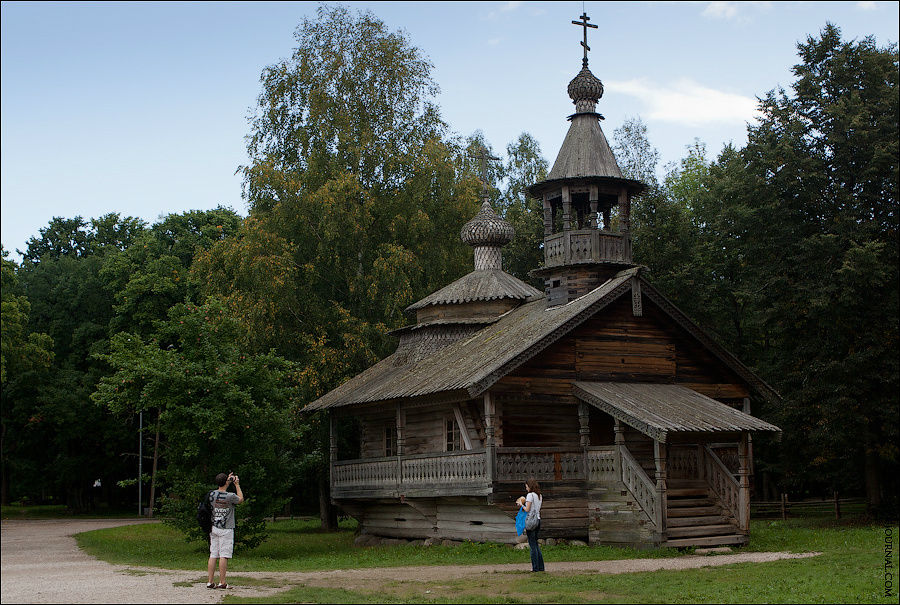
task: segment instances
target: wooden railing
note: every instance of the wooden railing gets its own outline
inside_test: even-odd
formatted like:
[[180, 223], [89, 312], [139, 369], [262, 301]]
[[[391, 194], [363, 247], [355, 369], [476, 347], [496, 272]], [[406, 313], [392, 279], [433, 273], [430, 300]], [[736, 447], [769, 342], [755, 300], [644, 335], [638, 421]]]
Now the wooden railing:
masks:
[[686, 446], [670, 446], [668, 454], [667, 474], [669, 478], [688, 479], [693, 479], [700, 478], [699, 470], [700, 466], [698, 445], [688, 445]]
[[337, 487], [349, 486], [367, 489], [396, 487], [398, 480], [398, 464], [396, 456], [363, 460], [335, 461], [332, 465], [332, 486]]
[[545, 255], [545, 266], [555, 266], [575, 262], [606, 262], [610, 261], [625, 262], [632, 262], [631, 240], [626, 234], [617, 232], [603, 231], [596, 229], [580, 229], [565, 231], [546, 237], [544, 241]]
[[586, 457], [588, 480], [592, 482], [609, 483], [617, 480], [616, 469], [616, 455], [614, 446], [589, 447]]
[[505, 481], [512, 480], [524, 480], [529, 477], [533, 477], [540, 481], [584, 480], [584, 451], [573, 451], [565, 449], [549, 448], [497, 448], [496, 460], [497, 480]]
[[724, 508], [737, 520], [741, 519], [740, 510], [740, 485], [729, 470], [708, 445], [704, 445], [702, 462], [704, 477], [709, 486]]
[[457, 486], [461, 489], [468, 485], [485, 483], [487, 480], [485, 451], [483, 449], [458, 452], [444, 452], [440, 453], [333, 462], [331, 478], [333, 490], [340, 493], [348, 491], [402, 493], [407, 489], [439, 485]]
[[401, 458], [401, 484], [427, 484], [451, 482], [462, 483], [486, 481], [486, 459], [484, 451], [450, 452], [438, 455], [429, 454], [406, 456]]
[[629, 490], [637, 502], [654, 523], [659, 527], [663, 513], [657, 499], [656, 487], [625, 446], [622, 446], [620, 450], [622, 481]]
[[737, 444], [729, 443], [712, 443], [708, 444], [711, 449], [722, 462], [732, 475], [737, 479], [739, 472], [739, 468], [740, 464]]

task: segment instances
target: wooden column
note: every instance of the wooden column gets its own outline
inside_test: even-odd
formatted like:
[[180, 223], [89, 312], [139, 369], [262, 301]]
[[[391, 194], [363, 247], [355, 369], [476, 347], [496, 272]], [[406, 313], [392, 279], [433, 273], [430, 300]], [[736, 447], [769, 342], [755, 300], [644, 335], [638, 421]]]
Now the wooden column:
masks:
[[563, 226], [563, 230], [567, 231], [571, 230], [571, 198], [568, 186], [562, 186]]
[[590, 478], [590, 471], [588, 459], [588, 449], [590, 445], [589, 412], [589, 408], [587, 404], [583, 402], [579, 402], [578, 408], [579, 426], [580, 443], [583, 449], [583, 460], [582, 458], [584, 480], [588, 481]]
[[398, 403], [396, 407], [396, 443], [397, 455], [400, 456], [404, 454], [405, 442], [405, 411], [402, 406], [402, 403]]
[[484, 411], [485, 433], [485, 450], [486, 478], [488, 483], [492, 483], [496, 475], [495, 471], [496, 463], [496, 449], [495, 432], [496, 422], [495, 405], [490, 391], [484, 393]]
[[580, 445], [584, 448], [590, 447], [589, 411], [589, 408], [587, 404], [579, 401], [578, 410], [580, 443]]
[[614, 459], [615, 471], [616, 480], [622, 480], [622, 449], [625, 445], [624, 428], [619, 420], [615, 418], [614, 423], [614, 433], [615, 455]]
[[403, 471], [402, 467], [405, 444], [405, 411], [403, 408], [402, 403], [398, 402], [396, 408], [396, 421], [395, 419], [396, 429], [397, 469], [397, 480], [398, 488], [402, 488]]
[[739, 477], [739, 489], [738, 508], [740, 517], [738, 520], [741, 531], [745, 533], [749, 533], [750, 508], [750, 488], [749, 477], [750, 473], [749, 460], [749, 433], [746, 431], [742, 431], [740, 440], [738, 446], [739, 467], [738, 471]]
[[[755, 468], [753, 450], [752, 435], [748, 434], [747, 436], [748, 446], [749, 472], [750, 476], [755, 475]], [[743, 400], [743, 411], [747, 414], [751, 414], [751, 402], [750, 398], [746, 397]]]
[[337, 445], [335, 423], [335, 413], [331, 411], [328, 415], [329, 423], [329, 478], [332, 489], [334, 485], [334, 464], [337, 459]]
[[595, 229], [600, 227], [598, 215], [598, 201], [599, 194], [597, 185], [591, 185], [589, 189], [589, 198], [591, 218], [591, 227]]
[[667, 473], [666, 464], [666, 444], [654, 439], [654, 455], [656, 471], [655, 475], [656, 481], [657, 505], [657, 527], [659, 532], [664, 536], [666, 529], [666, 516], [667, 512], [666, 495], [666, 477]]
[[543, 196], [543, 206], [544, 228], [544, 236], [549, 237], [553, 232], [553, 213], [550, 201], [549, 196], [546, 192]]

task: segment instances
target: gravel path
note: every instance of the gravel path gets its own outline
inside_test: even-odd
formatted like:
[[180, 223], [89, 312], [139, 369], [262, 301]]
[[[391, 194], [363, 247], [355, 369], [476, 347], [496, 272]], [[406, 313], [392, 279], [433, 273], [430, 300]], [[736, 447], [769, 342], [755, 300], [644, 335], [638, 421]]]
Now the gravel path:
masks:
[[[73, 537], [74, 533], [142, 522], [133, 520], [5, 520], [0, 527], [2, 537], [0, 599], [4, 603], [142, 603], [150, 602], [217, 603], [225, 592], [205, 589], [203, 583], [192, 584], [204, 575], [203, 561], [198, 561], [198, 569], [176, 571], [108, 564], [90, 557], [79, 550]], [[426, 566], [360, 569], [311, 572], [241, 572], [235, 575], [271, 580], [283, 586], [303, 583], [309, 585], [374, 590], [380, 582], [425, 582], [484, 576], [485, 574], [530, 571], [530, 562], [520, 564], [455, 566]], [[696, 555], [656, 559], [637, 559], [604, 561], [547, 563], [548, 572], [572, 573], [577, 572], [612, 574], [694, 568], [752, 562], [756, 563], [815, 556], [821, 553], [762, 552], [726, 554], [711, 556]], [[279, 589], [236, 586], [227, 593], [242, 596], [269, 595]], [[174, 586], [186, 582], [191, 586]]]

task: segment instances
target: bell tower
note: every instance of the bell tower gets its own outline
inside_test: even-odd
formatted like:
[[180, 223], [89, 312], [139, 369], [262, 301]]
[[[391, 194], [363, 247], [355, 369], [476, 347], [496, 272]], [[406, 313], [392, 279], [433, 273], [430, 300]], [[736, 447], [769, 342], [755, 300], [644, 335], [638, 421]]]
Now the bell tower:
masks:
[[602, 82], [588, 69], [587, 30], [598, 26], [588, 23], [589, 17], [583, 13], [579, 21], [571, 21], [584, 29], [582, 69], [568, 85], [568, 94], [575, 106], [575, 113], [569, 116], [570, 127], [554, 164], [546, 179], [529, 187], [530, 196], [543, 201], [544, 235], [544, 266], [530, 273], [543, 279], [549, 307], [567, 303], [594, 289], [620, 270], [633, 266], [630, 230], [630, 208], [632, 196], [646, 189], [642, 182], [624, 178], [600, 125], [603, 116], [596, 111], [596, 106], [604, 91]]

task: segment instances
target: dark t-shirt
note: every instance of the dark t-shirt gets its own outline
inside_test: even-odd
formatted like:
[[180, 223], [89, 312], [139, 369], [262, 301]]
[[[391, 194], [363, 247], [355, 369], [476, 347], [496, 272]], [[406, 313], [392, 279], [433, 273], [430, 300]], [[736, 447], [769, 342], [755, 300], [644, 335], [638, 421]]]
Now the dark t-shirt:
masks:
[[218, 490], [213, 490], [210, 494], [212, 512], [213, 526], [222, 529], [235, 529], [235, 522], [234, 507], [240, 502], [240, 498], [237, 494], [229, 492], [222, 492]]

